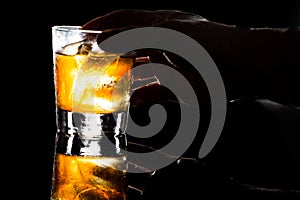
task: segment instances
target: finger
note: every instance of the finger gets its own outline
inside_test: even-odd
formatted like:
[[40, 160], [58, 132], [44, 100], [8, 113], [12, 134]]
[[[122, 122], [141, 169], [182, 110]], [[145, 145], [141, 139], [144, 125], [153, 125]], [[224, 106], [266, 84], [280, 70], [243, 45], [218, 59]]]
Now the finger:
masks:
[[153, 26], [158, 26], [170, 21], [185, 21], [206, 20], [200, 16], [193, 13], [189, 13], [176, 10], [149, 10], [127, 9], [121, 9], [109, 13], [105, 15], [95, 18], [86, 23], [82, 27], [82, 29], [100, 30], [117, 29], [129, 27]]

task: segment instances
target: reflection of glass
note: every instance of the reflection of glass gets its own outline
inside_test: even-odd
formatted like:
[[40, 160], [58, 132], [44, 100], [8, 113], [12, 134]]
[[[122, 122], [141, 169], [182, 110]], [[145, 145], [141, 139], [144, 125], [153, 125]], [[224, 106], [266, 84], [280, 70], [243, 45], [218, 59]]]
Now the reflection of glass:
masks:
[[52, 188], [51, 195], [52, 200], [108, 199], [113, 200], [122, 200], [126, 199], [126, 157], [122, 150], [126, 148], [126, 137], [125, 132], [129, 102], [131, 81], [130, 69], [133, 67], [134, 59], [129, 57], [123, 57], [119, 55], [104, 52], [98, 47], [97, 40], [101, 32], [99, 31], [88, 31], [80, 30], [80, 27], [68, 26], [57, 26], [52, 28], [53, 41], [54, 75], [56, 97], [57, 113], [57, 130], [55, 159], [54, 163]]
[[[82, 199], [121, 199], [126, 199], [125, 192], [126, 185], [125, 184], [125, 177], [123, 172], [115, 169], [113, 167], [121, 164], [125, 161], [121, 160], [111, 157], [94, 157], [90, 156], [86, 157], [82, 156], [74, 156], [61, 154], [57, 154], [55, 161], [55, 172], [52, 194], [52, 199], [73, 199], [77, 200]], [[123, 165], [118, 167], [124, 167]]]

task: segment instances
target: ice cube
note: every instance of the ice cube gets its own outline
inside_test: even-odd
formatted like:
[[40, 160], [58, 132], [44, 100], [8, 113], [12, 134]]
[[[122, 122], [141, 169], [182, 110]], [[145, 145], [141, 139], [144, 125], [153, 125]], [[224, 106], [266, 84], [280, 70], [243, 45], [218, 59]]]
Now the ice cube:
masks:
[[93, 44], [92, 43], [88, 43], [84, 41], [78, 41], [80, 42], [76, 42], [69, 44], [65, 45], [60, 53], [67, 55], [86, 54], [88, 54], [92, 48]]

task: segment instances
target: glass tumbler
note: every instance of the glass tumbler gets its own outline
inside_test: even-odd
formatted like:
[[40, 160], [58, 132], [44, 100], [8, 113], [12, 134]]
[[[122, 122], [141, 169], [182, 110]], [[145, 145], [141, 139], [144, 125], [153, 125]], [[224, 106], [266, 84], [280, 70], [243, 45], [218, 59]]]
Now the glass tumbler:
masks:
[[57, 127], [51, 191], [51, 200], [92, 200], [108, 199], [113, 200], [126, 200], [126, 156], [125, 152], [127, 143], [125, 131], [126, 129], [132, 80], [131, 71], [135, 61], [135, 57], [106, 52], [99, 48], [97, 41], [101, 35], [101, 31], [82, 30], [80, 26], [53, 26], [52, 30], [55, 95], [56, 107], [56, 121]]

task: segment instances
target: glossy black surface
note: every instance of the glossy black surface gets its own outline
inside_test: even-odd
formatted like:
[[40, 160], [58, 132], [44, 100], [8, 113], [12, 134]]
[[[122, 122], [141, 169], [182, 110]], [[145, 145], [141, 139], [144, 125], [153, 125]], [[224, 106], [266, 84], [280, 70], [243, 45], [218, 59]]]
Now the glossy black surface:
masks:
[[[103, 3], [103, 1], [85, 2], [46, 1], [14, 3], [11, 8], [3, 7], [8, 14], [3, 17], [4, 41], [8, 42], [4, 47], [5, 52], [15, 56], [7, 61], [13, 64], [8, 69], [13, 71], [3, 73], [6, 84], [13, 80], [6, 81], [9, 76], [17, 77], [18, 82], [17, 87], [13, 86], [4, 91], [5, 97], [10, 97], [5, 100], [10, 102], [18, 115], [6, 115], [5, 127], [8, 128], [8, 137], [2, 140], [2, 144], [6, 143], [13, 144], [10, 148], [2, 148], [4, 154], [9, 156], [11, 162], [6, 165], [15, 176], [5, 183], [12, 198], [21, 199], [25, 198], [47, 200], [50, 196], [50, 192], [56, 128], [51, 39], [51, 27], [55, 25], [80, 25], [94, 18], [120, 8], [163, 9], [176, 9], [189, 12], [194, 12], [208, 19], [227, 24], [235, 24], [245, 27], [288, 27], [300, 25], [299, 1], [280, 1], [271, 3], [259, 1], [214, 1], [166, 2], [157, 2], [149, 1], [136, 3], [127, 1], [119, 2], [112, 1]], [[198, 149], [201, 142], [194, 144], [184, 156], [193, 159], [191, 161], [176, 163], [156, 172], [153, 176], [131, 176], [131, 183], [144, 191], [142, 195], [134, 189], [130, 189], [129, 200], [191, 199], [213, 199], [221, 196], [224, 199], [264, 199], [279, 200], [300, 199], [299, 194], [300, 187], [299, 110], [277, 102], [261, 100], [251, 97], [237, 96], [239, 100], [229, 104], [228, 120], [226, 122], [224, 132], [211, 154], [203, 160], [197, 160]], [[33, 26], [38, 32], [29, 32]], [[150, 141], [137, 141], [148, 145]], [[15, 47], [22, 47], [17, 52]], [[13, 46], [12, 50], [6, 49]], [[286, 76], [284, 80], [290, 80]], [[6, 23], [10, 25], [7, 29]], [[34, 49], [38, 45], [38, 50]]]

